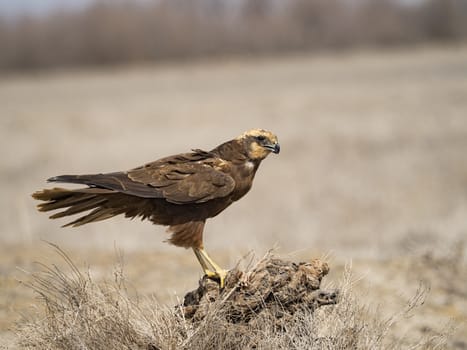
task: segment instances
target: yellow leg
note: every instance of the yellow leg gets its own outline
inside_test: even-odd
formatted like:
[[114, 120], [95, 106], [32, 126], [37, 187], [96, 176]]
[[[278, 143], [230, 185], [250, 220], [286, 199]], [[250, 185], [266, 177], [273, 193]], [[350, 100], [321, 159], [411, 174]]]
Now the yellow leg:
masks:
[[200, 254], [200, 249], [193, 248], [193, 250], [205, 274], [209, 277], [213, 277], [215, 276], [215, 272], [211, 271], [207, 265], [201, 253]]
[[227, 274], [227, 270], [220, 268], [209, 256], [204, 249], [196, 248], [192, 248], [195, 254], [202, 267], [204, 272], [209, 278], [214, 279], [219, 279], [220, 288], [223, 288], [225, 284], [225, 278]]

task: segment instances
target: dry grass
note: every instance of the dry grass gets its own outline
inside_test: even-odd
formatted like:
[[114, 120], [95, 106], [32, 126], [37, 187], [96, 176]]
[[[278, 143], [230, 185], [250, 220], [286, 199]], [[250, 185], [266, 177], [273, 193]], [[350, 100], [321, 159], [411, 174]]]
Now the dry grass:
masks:
[[[105, 283], [96, 283], [89, 272], [81, 272], [65, 253], [55, 245], [56, 252], [66, 261], [67, 270], [52, 266], [42, 265], [42, 270], [31, 275], [30, 281], [26, 283], [40, 298], [40, 304], [45, 310], [45, 314], [40, 313], [35, 321], [25, 320], [19, 324], [18, 329], [21, 347], [27, 349], [240, 349], [345, 349], [351, 348], [368, 349], [396, 348], [405, 343], [403, 338], [396, 339], [389, 337], [389, 330], [396, 323], [400, 322], [424, 302], [428, 290], [422, 286], [402, 310], [387, 320], [370, 311], [363, 300], [355, 295], [351, 273], [347, 270], [339, 284], [341, 294], [337, 305], [325, 306], [314, 311], [305, 307], [281, 323], [281, 327], [276, 327], [277, 319], [272, 309], [263, 311], [260, 322], [236, 324], [230, 321], [224, 298], [210, 304], [208, 313], [201, 321], [195, 322], [185, 319], [181, 306], [170, 307], [162, 305], [155, 300], [129, 293], [121, 266], [116, 268], [113, 280]], [[439, 349], [445, 344], [445, 334], [410, 344], [410, 348]], [[273, 256], [267, 255], [261, 261], [270, 261]], [[226, 295], [232, 292], [226, 289]]]

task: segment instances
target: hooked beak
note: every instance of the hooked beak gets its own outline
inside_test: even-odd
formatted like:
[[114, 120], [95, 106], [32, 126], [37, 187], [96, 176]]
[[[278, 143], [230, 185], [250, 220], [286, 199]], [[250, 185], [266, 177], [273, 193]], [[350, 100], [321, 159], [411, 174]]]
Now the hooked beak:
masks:
[[264, 145], [265, 148], [271, 151], [276, 154], [279, 154], [280, 150], [280, 144], [278, 143], [274, 143], [276, 144], [268, 145]]

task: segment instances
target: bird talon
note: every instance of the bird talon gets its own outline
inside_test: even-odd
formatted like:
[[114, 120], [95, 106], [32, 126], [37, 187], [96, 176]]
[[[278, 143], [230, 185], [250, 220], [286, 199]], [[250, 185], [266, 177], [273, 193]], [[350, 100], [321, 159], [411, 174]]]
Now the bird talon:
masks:
[[226, 270], [220, 270], [214, 271], [206, 270], [205, 273], [206, 277], [219, 283], [219, 286], [221, 289], [225, 287], [225, 279], [227, 275], [228, 271]]

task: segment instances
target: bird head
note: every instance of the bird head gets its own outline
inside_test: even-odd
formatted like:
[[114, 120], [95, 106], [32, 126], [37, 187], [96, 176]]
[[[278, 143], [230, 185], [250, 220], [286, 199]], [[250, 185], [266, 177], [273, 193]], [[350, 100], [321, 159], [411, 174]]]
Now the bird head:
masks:
[[280, 153], [280, 146], [278, 142], [277, 136], [269, 131], [261, 129], [252, 129], [247, 131], [241, 135], [236, 139], [242, 141], [245, 146], [248, 157], [252, 160], [262, 160], [267, 157], [268, 154], [272, 152], [276, 154]]

